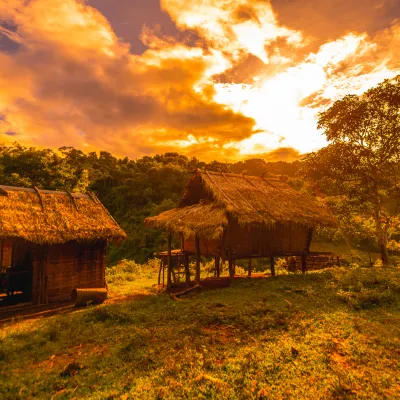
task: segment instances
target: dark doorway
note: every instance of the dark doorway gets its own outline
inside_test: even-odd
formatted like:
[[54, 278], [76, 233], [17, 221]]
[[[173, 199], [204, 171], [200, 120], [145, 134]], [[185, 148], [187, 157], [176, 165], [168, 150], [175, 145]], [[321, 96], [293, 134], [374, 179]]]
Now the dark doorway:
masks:
[[[32, 301], [33, 273], [33, 255], [28, 249], [18, 246], [13, 249], [13, 259], [11, 265], [2, 265], [0, 272], [0, 307], [14, 305], [22, 303], [28, 303]], [[18, 256], [14, 257], [16, 249], [18, 252]]]

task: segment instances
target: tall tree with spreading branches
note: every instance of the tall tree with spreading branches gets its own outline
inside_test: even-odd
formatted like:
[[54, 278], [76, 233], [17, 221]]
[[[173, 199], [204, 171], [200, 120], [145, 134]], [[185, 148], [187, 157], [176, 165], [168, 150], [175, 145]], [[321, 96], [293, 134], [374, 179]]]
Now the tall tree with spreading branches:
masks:
[[304, 161], [304, 170], [307, 175], [325, 195], [339, 197], [342, 212], [357, 213], [373, 219], [375, 234], [380, 251], [382, 262], [386, 265], [389, 261], [387, 248], [388, 234], [392, 219], [388, 206], [391, 200], [399, 196], [400, 192], [400, 75], [393, 79], [385, 81], [361, 95], [349, 95], [337, 101], [328, 109], [319, 115], [318, 128], [323, 130], [329, 144], [324, 148], [307, 156]]

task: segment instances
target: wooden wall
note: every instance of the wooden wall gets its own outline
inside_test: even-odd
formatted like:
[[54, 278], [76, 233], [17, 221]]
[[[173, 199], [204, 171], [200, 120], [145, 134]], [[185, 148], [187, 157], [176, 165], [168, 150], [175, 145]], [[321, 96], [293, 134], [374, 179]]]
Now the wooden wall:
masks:
[[[203, 255], [213, 256], [220, 255], [221, 253], [221, 245], [222, 241], [220, 240], [208, 239], [200, 238], [200, 253]], [[195, 242], [194, 238], [189, 238], [191, 239], [186, 239], [184, 242], [184, 250], [186, 251], [195, 253], [196, 251]]]
[[59, 300], [70, 297], [71, 293], [74, 288], [103, 288], [105, 285], [105, 265], [104, 261], [105, 251], [105, 242], [100, 242], [93, 244], [80, 244], [73, 242], [65, 244], [51, 246], [48, 248], [47, 261], [47, 293], [49, 302]]
[[227, 247], [232, 253], [234, 257], [238, 258], [250, 256], [266, 256], [273, 254], [296, 252], [308, 252], [311, 238], [310, 228], [299, 225], [291, 225], [277, 224], [268, 229], [263, 227], [250, 229], [249, 227], [241, 227], [236, 221], [230, 221], [227, 236]]
[[0, 241], [0, 267], [8, 267], [12, 265], [12, 258], [13, 244], [13, 240], [11, 239], [3, 239], [1, 240]]
[[[101, 288], [105, 288], [105, 267], [106, 241], [100, 241], [93, 243], [83, 243], [71, 242], [64, 244], [58, 244], [50, 246], [41, 246], [22, 240], [17, 239], [12, 242], [12, 250], [11, 265], [14, 267], [23, 263], [28, 252], [32, 263], [32, 301], [35, 303], [44, 303], [69, 299], [73, 288], [92, 288], [96, 287]], [[3, 245], [0, 240], [1, 257], [8, 262], [9, 255], [3, 251]]]
[[[218, 240], [208, 240], [200, 237], [200, 254], [213, 256], [218, 255], [229, 257], [238, 259], [252, 257], [266, 257], [272, 254], [287, 253], [293, 252], [296, 253], [308, 252], [312, 234], [312, 230], [306, 226], [277, 224], [269, 229], [265, 227], [256, 226], [252, 228], [248, 227], [242, 227], [234, 220], [230, 220], [228, 229], [225, 236]], [[184, 250], [192, 252], [195, 252], [195, 246], [194, 239], [188, 239], [184, 241]], [[225, 248], [228, 254], [222, 254]]]

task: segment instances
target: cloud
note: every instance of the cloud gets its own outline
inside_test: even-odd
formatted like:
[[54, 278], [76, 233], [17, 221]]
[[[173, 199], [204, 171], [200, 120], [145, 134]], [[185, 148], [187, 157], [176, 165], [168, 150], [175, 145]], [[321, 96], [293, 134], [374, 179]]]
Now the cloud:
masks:
[[334, 40], [346, 35], [350, 32], [363, 33], [374, 35], [379, 31], [386, 28], [392, 23], [395, 18], [400, 16], [400, 3], [396, 0], [325, 0], [321, 1], [299, 0], [291, 0], [287, 1], [275, 0], [271, 0], [272, 6], [279, 17], [278, 19], [280, 23], [284, 24], [292, 29], [301, 31], [306, 36], [314, 38], [315, 46], [317, 47], [324, 43]]
[[142, 27], [140, 37], [146, 50], [140, 54], [135, 54], [128, 43], [119, 38], [107, 18], [96, 9], [79, 0], [0, 0], [0, 116], [0, 142], [14, 139], [27, 144], [56, 147], [64, 145], [71, 145], [88, 150], [106, 150], [119, 155], [137, 156], [172, 150], [206, 159], [240, 159], [277, 150], [270, 156], [294, 159], [300, 154], [325, 145], [325, 139], [316, 127], [317, 113], [347, 93], [359, 93], [400, 72], [400, 23], [392, 20], [399, 8], [397, 0], [366, 1], [366, 2], [327, 0], [311, 6], [308, 0], [272, 1], [264, 0], [161, 0], [161, 6], [177, 27], [168, 33], [150, 21]]
[[0, 112], [6, 115], [7, 131], [16, 132], [15, 139], [44, 146], [55, 146], [70, 144], [91, 149], [103, 148], [120, 154], [139, 155], [143, 150], [156, 152], [170, 141], [183, 140], [190, 135], [195, 138], [206, 136], [211, 140], [216, 151], [228, 140], [242, 140], [252, 134], [254, 121], [213, 101], [214, 89], [208, 80], [211, 76], [224, 70], [226, 62], [217, 52], [204, 50], [196, 47], [190, 48], [178, 43], [161, 42], [157, 48], [150, 49], [140, 56], [131, 54], [127, 45], [119, 41], [105, 18], [94, 9], [73, 0], [39, 0], [35, 2], [12, 1], [5, 14], [8, 20], [14, 24], [23, 48], [15, 54], [0, 53], [0, 85], [7, 88], [0, 95]]
[[210, 47], [223, 51], [228, 57], [235, 60], [249, 54], [256, 56], [266, 64], [270, 62], [270, 57], [266, 50], [266, 46], [279, 38], [283, 38], [294, 46], [303, 46], [303, 38], [300, 31], [289, 29], [279, 24], [269, 1], [261, 0], [250, 1], [240, 0], [186, 0], [183, 8], [181, 0], [161, 0], [162, 6], [181, 29], [192, 29], [198, 32], [200, 36], [204, 38]]

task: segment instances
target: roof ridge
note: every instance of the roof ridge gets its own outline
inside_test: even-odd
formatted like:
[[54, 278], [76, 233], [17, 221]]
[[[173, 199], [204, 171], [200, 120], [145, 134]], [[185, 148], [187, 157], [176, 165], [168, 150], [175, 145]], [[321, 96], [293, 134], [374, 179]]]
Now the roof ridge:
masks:
[[[90, 197], [86, 194], [88, 193], [78, 192], [72, 192], [55, 190], [43, 189], [39, 189], [42, 195], [53, 194], [64, 196], [68, 196], [71, 195], [76, 198], [79, 197], [85, 198], [89, 198]], [[0, 185], [0, 192], [6, 192], [6, 193], [14, 191], [17, 192], [36, 193], [37, 195], [37, 191], [33, 188], [24, 187], [12, 186], [4, 185]]]
[[[214, 171], [199, 171], [201, 170], [197, 171], [201, 174], [205, 174], [204, 173], [218, 176], [222, 173], [229, 176], [234, 176], [243, 177], [243, 173], [226, 172]], [[261, 176], [253, 175], [247, 175], [248, 178], [252, 179], [268, 181], [274, 181], [284, 183], [278, 178], [262, 178]]]

